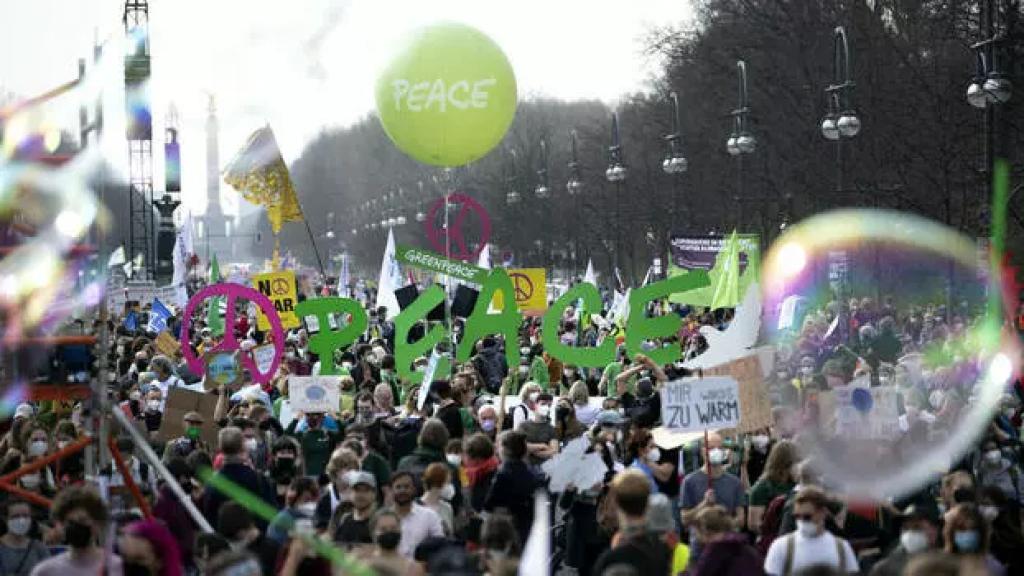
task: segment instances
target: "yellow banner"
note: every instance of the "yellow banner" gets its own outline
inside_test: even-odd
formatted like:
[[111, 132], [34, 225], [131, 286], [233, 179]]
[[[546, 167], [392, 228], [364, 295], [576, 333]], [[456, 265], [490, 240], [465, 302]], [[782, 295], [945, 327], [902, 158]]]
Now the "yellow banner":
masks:
[[[525, 312], [544, 312], [547, 308], [546, 270], [542, 268], [528, 268], [524, 269], [507, 269], [515, 294], [515, 302], [518, 309]], [[493, 307], [498, 310], [503, 309], [503, 296], [502, 292], [495, 292], [493, 300]]]
[[[301, 325], [300, 319], [295, 313], [295, 306], [298, 304], [295, 273], [291, 270], [287, 271], [262, 274], [253, 276], [253, 286], [272, 302], [281, 320], [282, 327], [286, 329], [296, 328]], [[259, 330], [268, 330], [270, 326], [268, 320], [261, 309], [258, 314], [257, 322]]]

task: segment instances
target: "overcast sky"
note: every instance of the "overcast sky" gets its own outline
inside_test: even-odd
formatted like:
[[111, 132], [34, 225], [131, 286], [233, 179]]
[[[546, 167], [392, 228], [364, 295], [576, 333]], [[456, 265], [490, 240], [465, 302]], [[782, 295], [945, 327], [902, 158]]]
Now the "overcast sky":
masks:
[[[373, 110], [373, 82], [392, 50], [409, 30], [441, 20], [458, 20], [483, 30], [505, 50], [516, 73], [521, 97], [543, 95], [567, 99], [598, 98], [612, 104], [620, 94], [643, 88], [658, 64], [643, 54], [643, 38], [653, 27], [689, 22], [692, 12], [687, 0], [507, 0], [503, 2], [479, 0], [151, 0], [152, 104], [156, 150], [162, 150], [164, 116], [172, 101], [180, 116], [185, 202], [201, 212], [205, 190], [205, 121], [207, 94], [215, 94], [221, 123], [220, 160], [226, 163], [251, 131], [268, 121], [275, 130], [286, 160], [294, 159], [308, 140], [325, 128], [348, 125]], [[121, 0], [0, 0], [0, 89], [23, 96], [36, 94], [77, 76], [77, 58], [89, 55], [94, 40], [122, 42]], [[124, 132], [117, 99], [108, 94], [108, 128]], [[229, 210], [237, 201], [231, 193], [222, 195]], [[162, 174], [162, 162], [157, 158], [155, 174]], [[72, 113], [69, 127], [77, 133]]]

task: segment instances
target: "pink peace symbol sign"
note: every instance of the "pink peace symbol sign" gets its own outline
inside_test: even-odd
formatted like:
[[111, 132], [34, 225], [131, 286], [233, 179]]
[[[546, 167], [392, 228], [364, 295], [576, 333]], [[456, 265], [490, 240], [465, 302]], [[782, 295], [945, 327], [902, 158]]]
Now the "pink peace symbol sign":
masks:
[[[444, 228], [437, 228], [437, 213], [445, 207], [445, 198], [443, 197], [434, 202], [429, 209], [425, 223], [428, 240], [438, 253], [460, 260], [475, 260], [489, 240], [491, 232], [491, 223], [488, 213], [480, 203], [468, 195], [457, 193], [447, 195], [448, 202], [459, 205], [459, 209], [453, 220], [449, 220], [447, 239]], [[469, 212], [474, 212], [479, 220], [481, 228], [481, 237], [475, 250], [469, 251], [464, 234], [464, 229]], [[452, 242], [455, 244], [457, 251], [448, 252]]]
[[203, 302], [213, 297], [226, 296], [226, 305], [224, 317], [225, 330], [223, 339], [208, 353], [239, 350], [240, 345], [235, 336], [233, 328], [235, 321], [235, 301], [240, 298], [255, 303], [269, 320], [274, 349], [274, 358], [267, 373], [260, 373], [251, 354], [240, 354], [242, 368], [249, 370], [255, 382], [260, 383], [269, 382], [279, 366], [284, 346], [284, 335], [280, 319], [272, 302], [257, 290], [236, 284], [222, 283], [205, 287], [195, 294], [188, 302], [183, 313], [180, 337], [183, 356], [190, 370], [198, 374], [205, 374], [205, 367], [202, 360], [194, 354], [189, 341], [189, 328], [194, 311]]

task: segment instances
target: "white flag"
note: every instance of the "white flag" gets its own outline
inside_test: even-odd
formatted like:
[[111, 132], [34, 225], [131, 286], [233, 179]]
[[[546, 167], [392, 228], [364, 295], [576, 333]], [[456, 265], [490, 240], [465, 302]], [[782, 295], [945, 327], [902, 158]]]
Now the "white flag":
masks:
[[597, 282], [596, 274], [593, 265], [592, 260], [588, 259], [586, 270], [583, 278], [583, 282], [592, 284], [596, 286]]
[[532, 525], [518, 568], [518, 576], [534, 576], [549, 574], [550, 545], [549, 506], [547, 497], [542, 489], [535, 494], [534, 511], [534, 517]]
[[193, 235], [193, 221], [191, 212], [189, 211], [176, 231], [176, 238], [173, 253], [173, 274], [172, 283], [176, 288], [176, 305], [180, 308], [184, 308], [187, 304], [187, 294], [185, 287], [187, 280], [189, 258], [194, 254]]
[[482, 249], [479, 256], [477, 266], [480, 268], [489, 270], [492, 266], [490, 256], [490, 249], [489, 244], [485, 244]]
[[107, 265], [108, 268], [119, 265], [123, 265], [126, 261], [125, 250], [123, 245], [112, 252], [109, 258]]
[[389, 229], [388, 236], [381, 266], [376, 303], [377, 308], [383, 306], [387, 308], [386, 320], [391, 320], [401, 311], [394, 291], [402, 285], [401, 271], [397, 259], [393, 230]]
[[631, 289], [627, 288], [624, 294], [617, 291], [614, 292], [612, 307], [608, 316], [610, 322], [621, 325], [627, 319], [629, 312], [629, 298], [631, 293]]

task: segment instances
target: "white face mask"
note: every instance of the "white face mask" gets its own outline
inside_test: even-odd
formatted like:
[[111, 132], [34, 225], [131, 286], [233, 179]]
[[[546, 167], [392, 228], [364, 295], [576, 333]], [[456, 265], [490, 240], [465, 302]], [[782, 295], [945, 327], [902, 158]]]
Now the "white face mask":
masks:
[[563, 374], [565, 378], [570, 379], [575, 375], [575, 371], [570, 369], [563, 369]]
[[660, 449], [655, 447], [648, 452], [647, 459], [649, 462], [656, 463], [660, 460], [661, 456]]
[[753, 446], [760, 451], [764, 451], [767, 447], [769, 443], [770, 439], [768, 435], [761, 434], [753, 436], [751, 441]]
[[248, 452], [252, 453], [256, 451], [258, 447], [258, 441], [254, 438], [246, 438], [245, 441], [245, 447]]
[[917, 530], [909, 530], [901, 533], [900, 538], [900, 543], [905, 550], [910, 554], [915, 554], [928, 548], [928, 540], [924, 532]]
[[942, 391], [937, 390], [931, 393], [929, 397], [929, 402], [933, 409], [939, 410], [943, 403], [944, 399], [944, 395]]
[[353, 366], [354, 365], [350, 362], [346, 361], [347, 362], [342, 362], [342, 367], [347, 370], [351, 370]]
[[808, 377], [812, 375], [814, 370], [812, 366], [802, 366], [800, 370], [802, 375], [804, 376], [808, 376]]
[[29, 455], [38, 457], [46, 454], [48, 446], [48, 442], [41, 440], [32, 441], [29, 447]]
[[296, 507], [296, 511], [302, 516], [306, 518], [311, 518], [315, 515], [317, 504], [316, 502], [307, 502], [300, 504]]
[[801, 536], [805, 538], [813, 538], [817, 536], [819, 529], [815, 522], [807, 520], [796, 520], [797, 529]]
[[129, 394], [129, 399], [133, 401], [137, 401], [141, 400], [141, 393], [138, 391], [134, 391]]
[[30, 517], [18, 517], [8, 521], [8, 528], [12, 534], [23, 536], [27, 534], [31, 527], [32, 521]]
[[526, 356], [530, 354], [531, 348], [527, 347], [521, 347], [520, 349], [520, 353], [522, 356]]
[[152, 411], [158, 411], [160, 407], [160, 401], [158, 400], [148, 400], [147, 405], [148, 409]]
[[999, 509], [997, 506], [989, 505], [984, 505], [979, 507], [980, 512], [983, 517], [990, 522], [995, 520], [999, 513]]
[[984, 457], [987, 462], [991, 464], [996, 464], [1002, 461], [1002, 456], [1001, 451], [997, 449], [993, 449], [985, 452]]
[[458, 454], [446, 454], [446, 458], [449, 464], [456, 467], [460, 466], [461, 462], [461, 456]]
[[34, 489], [38, 487], [40, 483], [40, 476], [37, 472], [36, 474], [25, 475], [20, 478], [21, 483], [23, 487], [30, 490]]
[[540, 404], [542, 405], [538, 405], [537, 410], [538, 415], [545, 418], [550, 414], [550, 405], [544, 404]]
[[69, 445], [69, 441], [63, 440], [57, 442], [57, 447], [62, 450], [68, 446]]
[[538, 396], [539, 398], [539, 393], [537, 392], [533, 392], [528, 395], [528, 400], [531, 402], [536, 403]]
[[445, 485], [440, 492], [440, 498], [446, 501], [450, 501], [454, 498], [455, 492], [453, 485], [449, 483]]
[[709, 451], [709, 458], [712, 465], [718, 466], [722, 465], [726, 463], [728, 459], [728, 451], [720, 448], [714, 448]]

